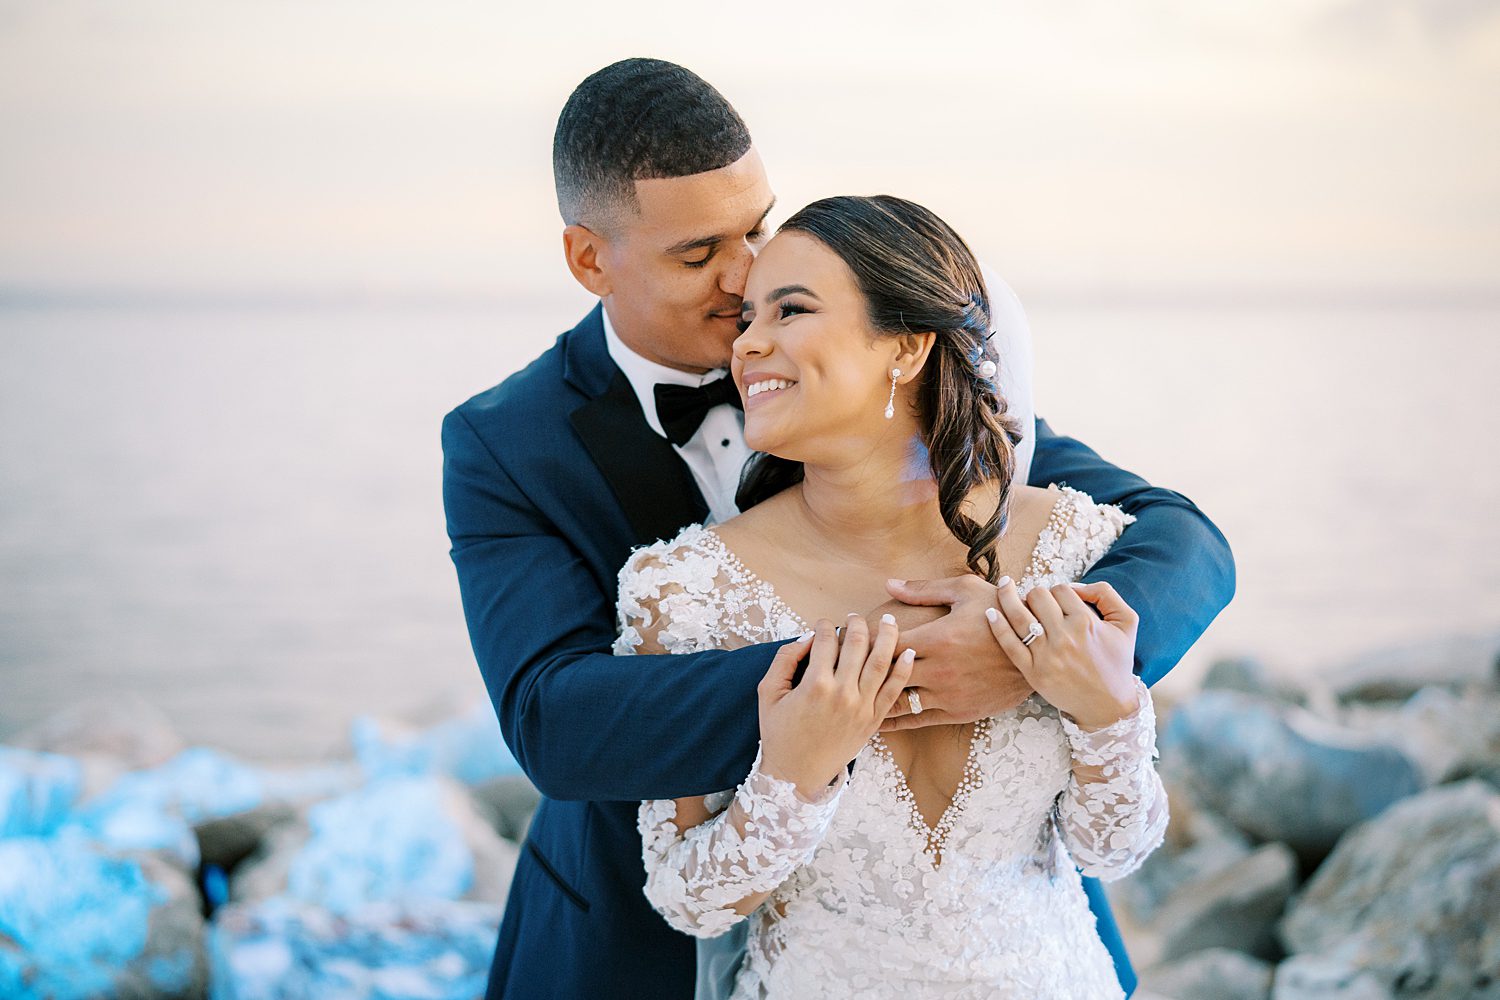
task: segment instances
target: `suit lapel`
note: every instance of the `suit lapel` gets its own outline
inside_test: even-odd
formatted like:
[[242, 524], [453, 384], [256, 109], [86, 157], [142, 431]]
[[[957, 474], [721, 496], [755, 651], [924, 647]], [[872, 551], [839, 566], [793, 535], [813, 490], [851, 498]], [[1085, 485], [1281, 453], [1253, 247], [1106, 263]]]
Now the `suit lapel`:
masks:
[[709, 512], [690, 470], [671, 444], [649, 428], [629, 381], [609, 357], [598, 308], [571, 334], [566, 377], [593, 398], [571, 413], [570, 421], [589, 454], [612, 489], [635, 536], [632, 545], [640, 545], [674, 537], [686, 525], [704, 520]]

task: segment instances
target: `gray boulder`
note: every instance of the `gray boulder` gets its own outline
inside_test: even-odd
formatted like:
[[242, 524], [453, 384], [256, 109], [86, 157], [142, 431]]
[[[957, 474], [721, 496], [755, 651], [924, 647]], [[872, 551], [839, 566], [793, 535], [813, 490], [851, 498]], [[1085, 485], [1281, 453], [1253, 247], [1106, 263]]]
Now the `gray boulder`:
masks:
[[233, 872], [229, 894], [236, 902], [283, 896], [343, 913], [370, 903], [439, 899], [504, 903], [519, 853], [517, 847], [499, 837], [462, 786], [448, 778], [392, 776], [311, 807], [304, 816], [267, 832], [262, 849]]
[[517, 774], [492, 778], [475, 786], [472, 791], [476, 804], [482, 809], [496, 831], [501, 837], [518, 844], [524, 840], [531, 818], [540, 802], [540, 793], [524, 775]]
[[1279, 928], [1282, 940], [1293, 955], [1276, 973], [1276, 1000], [1299, 1000], [1303, 997], [1500, 998], [1500, 794], [1481, 782], [1469, 781], [1432, 790], [1397, 805], [1348, 834], [1295, 898]]
[[1262, 661], [1248, 657], [1233, 657], [1216, 660], [1211, 664], [1201, 684], [1202, 690], [1222, 690], [1262, 696], [1276, 700], [1306, 706], [1310, 695], [1305, 689], [1281, 678], [1275, 677]]
[[469, 1000], [483, 995], [502, 909], [498, 904], [434, 900], [367, 904], [337, 915], [315, 905], [281, 897], [250, 903], [231, 904], [219, 912], [211, 933], [213, 1000], [365, 1000], [372, 997], [420, 997], [426, 1000]]
[[201, 996], [208, 985], [201, 901], [193, 884], [180, 869], [149, 857], [114, 855], [73, 829], [48, 838], [16, 838], [0, 841], [0, 971], [0, 995], [12, 1000], [83, 998], [101, 996], [128, 998]]
[[1173, 1000], [1269, 1000], [1274, 969], [1271, 964], [1227, 948], [1211, 948], [1172, 962], [1156, 966], [1140, 974], [1140, 989], [1150, 994]]
[[125, 769], [149, 768], [163, 763], [183, 750], [186, 746], [163, 712], [137, 696], [124, 696], [84, 701], [60, 711], [10, 740], [15, 746], [83, 758], [92, 757], [112, 759]]
[[1296, 885], [1297, 860], [1285, 845], [1274, 843], [1260, 847], [1229, 866], [1179, 888], [1160, 909], [1153, 925], [1161, 940], [1160, 958], [1171, 961], [1211, 947], [1231, 948], [1260, 958], [1275, 959], [1282, 953], [1275, 936], [1276, 925]]
[[1427, 637], [1415, 642], [1367, 652], [1322, 673], [1323, 679], [1343, 701], [1404, 701], [1428, 685], [1462, 686], [1474, 683], [1495, 685], [1500, 664], [1500, 631], [1465, 636]]
[[1286, 842], [1304, 857], [1322, 857], [1348, 828], [1379, 813], [1389, 805], [1421, 790], [1425, 783], [1421, 769], [1388, 736], [1335, 725], [1299, 708], [1236, 692], [1210, 690], [1179, 706], [1168, 720], [1161, 737], [1162, 757], [1172, 762], [1173, 773], [1182, 772], [1194, 797], [1241, 829], [1262, 840]]
[[1432, 784], [1463, 778], [1493, 774], [1500, 766], [1500, 691], [1480, 684], [1457, 690], [1435, 686], [1424, 688], [1401, 706], [1392, 722], [1410, 756], [1422, 763]]
[[1148, 923], [1154, 920], [1161, 907], [1177, 892], [1230, 867], [1250, 854], [1252, 849], [1248, 838], [1220, 817], [1198, 806], [1184, 790], [1169, 785], [1168, 794], [1171, 805], [1169, 823], [1163, 843], [1130, 877], [1110, 885], [1111, 902], [1120, 904], [1137, 923]]

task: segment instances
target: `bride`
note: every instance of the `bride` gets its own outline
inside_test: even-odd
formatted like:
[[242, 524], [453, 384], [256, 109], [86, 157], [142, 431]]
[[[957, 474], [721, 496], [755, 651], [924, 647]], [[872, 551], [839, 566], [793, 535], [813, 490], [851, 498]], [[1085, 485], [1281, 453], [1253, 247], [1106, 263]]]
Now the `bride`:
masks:
[[[1114, 542], [1130, 517], [1069, 488], [1038, 489], [1013, 481], [1013, 436], [997, 389], [987, 298], [977, 262], [957, 234], [928, 210], [895, 197], [837, 197], [813, 203], [785, 223], [751, 268], [731, 371], [745, 401], [745, 437], [759, 455], [742, 488], [743, 515], [636, 551], [620, 573], [618, 654], [696, 651], [787, 639], [759, 686], [760, 751], [738, 790], [640, 805], [647, 897], [674, 928], [707, 939], [748, 920], [748, 944], [734, 981], [734, 998], [925, 997], [1101, 998], [1122, 996], [1077, 873], [1111, 880], [1131, 872], [1162, 839], [1168, 806], [1154, 767], [1154, 715], [1149, 692], [1130, 670], [1137, 617], [1107, 585], [1073, 585]], [[852, 610], [881, 606], [887, 579], [938, 578], [973, 571], [996, 586], [990, 629], [1037, 694], [1012, 711], [973, 723], [880, 732], [894, 705], [920, 713], [920, 688], [906, 689], [914, 660], [890, 614], [871, 624]]]

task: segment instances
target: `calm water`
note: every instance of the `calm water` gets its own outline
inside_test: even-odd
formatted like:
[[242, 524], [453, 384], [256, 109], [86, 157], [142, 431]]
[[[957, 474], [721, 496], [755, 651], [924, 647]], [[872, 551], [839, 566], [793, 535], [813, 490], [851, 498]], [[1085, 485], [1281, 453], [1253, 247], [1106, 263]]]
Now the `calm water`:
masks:
[[[544, 309], [0, 309], [0, 736], [84, 696], [137, 692], [165, 708], [188, 738], [265, 756], [296, 757], [337, 749], [353, 714], [406, 711], [447, 697], [482, 695], [465, 634], [441, 516], [438, 423], [447, 408], [520, 367], [577, 317], [573, 306]], [[1240, 595], [1167, 683], [1186, 686], [1214, 655], [1253, 650], [1283, 671], [1312, 671], [1373, 644], [1500, 625], [1500, 309], [1154, 309], [1033, 305], [1039, 412], [1120, 464], [1193, 497], [1223, 528], [1238, 556]]]

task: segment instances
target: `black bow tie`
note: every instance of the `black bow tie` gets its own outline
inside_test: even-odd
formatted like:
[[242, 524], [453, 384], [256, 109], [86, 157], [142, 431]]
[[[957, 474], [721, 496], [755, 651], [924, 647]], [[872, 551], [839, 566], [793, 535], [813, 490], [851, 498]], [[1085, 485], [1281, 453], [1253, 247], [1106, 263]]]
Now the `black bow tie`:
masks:
[[669, 441], [679, 447], [686, 444], [696, 433], [711, 408], [727, 403], [743, 410], [743, 404], [733, 379], [727, 376], [698, 387], [659, 383], [654, 386], [657, 415]]

